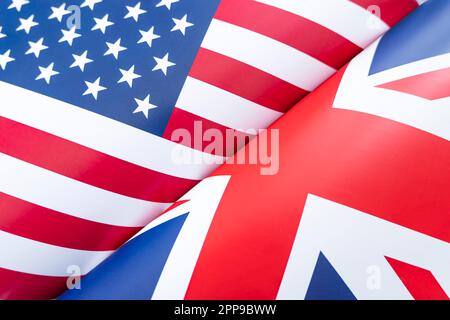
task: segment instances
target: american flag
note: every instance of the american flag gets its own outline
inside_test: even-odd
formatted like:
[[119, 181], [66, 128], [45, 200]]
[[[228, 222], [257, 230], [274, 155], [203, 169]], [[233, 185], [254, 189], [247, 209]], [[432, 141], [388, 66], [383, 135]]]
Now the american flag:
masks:
[[[194, 120], [202, 120], [203, 128], [233, 129], [264, 128], [335, 72], [341, 66], [418, 5], [416, 0], [349, 0], [298, 1], [284, 0], [234, 1], [156, 0], [152, 1], [100, 0], [13, 0], [0, 2], [0, 91], [3, 101], [0, 111], [0, 298], [52, 298], [64, 289], [69, 265], [77, 265], [84, 275], [215, 168], [223, 159], [223, 154], [211, 155], [192, 145], [183, 146], [170, 140], [171, 133], [179, 127], [192, 131]], [[171, 157], [175, 147], [183, 148], [207, 160], [203, 163], [175, 163]], [[381, 10], [380, 18], [367, 10], [372, 4]]]
[[[257, 165], [225, 164], [191, 190], [168, 212], [156, 219], [83, 279], [81, 290], [68, 290], [61, 299], [309, 299], [317, 300], [356, 299], [450, 299], [450, 91], [448, 85], [450, 77], [450, 45], [449, 28], [450, 2], [446, 0], [431, 0], [415, 11], [292, 109], [269, 129], [280, 129], [280, 170], [276, 175], [266, 176], [259, 174], [264, 163]], [[239, 153], [249, 152], [255, 140]]]

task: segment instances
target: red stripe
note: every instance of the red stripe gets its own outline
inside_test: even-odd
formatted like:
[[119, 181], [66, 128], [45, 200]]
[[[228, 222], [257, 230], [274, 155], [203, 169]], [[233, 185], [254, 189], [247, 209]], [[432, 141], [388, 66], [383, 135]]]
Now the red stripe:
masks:
[[377, 86], [378, 87], [402, 92], [418, 96], [426, 99], [433, 100], [444, 98], [450, 96], [450, 67], [445, 69], [425, 73], [398, 80]]
[[28, 202], [0, 192], [0, 230], [26, 238], [53, 245], [75, 249], [97, 251], [115, 250], [123, 243], [133, 235], [138, 232], [141, 228], [137, 227], [121, 227], [89, 221], [68, 215], [43, 207]]
[[[245, 134], [209, 120], [193, 114], [181, 109], [175, 108], [174, 109], [165, 131], [164, 136], [167, 139], [186, 146], [192, 148], [208, 153], [223, 156], [226, 154], [231, 155], [233, 154], [255, 136]], [[205, 133], [211, 132], [211, 129], [215, 130], [221, 137], [227, 137], [231, 132], [235, 137], [232, 139], [212, 140], [212, 142], [206, 140]], [[180, 129], [186, 133], [189, 139], [177, 139], [177, 137], [173, 134], [179, 132]], [[212, 148], [213, 144], [217, 144], [218, 148]]]
[[195, 185], [197, 181], [174, 177], [133, 164], [83, 146], [0, 116], [0, 151], [14, 157], [68, 177], [97, 187], [130, 197], [151, 201], [168, 203], [176, 201], [180, 197], [188, 190]]
[[430, 271], [418, 267], [392, 258], [386, 257], [386, 259], [415, 300], [449, 300], [448, 296]]
[[274, 76], [242, 62], [203, 48], [200, 48], [189, 75], [194, 78], [198, 79], [268, 108], [281, 112], [285, 112], [308, 93], [308, 92]]
[[36, 300], [53, 299], [60, 295], [63, 291], [67, 289], [66, 284], [66, 277], [55, 277], [34, 275], [0, 268], [0, 299], [19, 300]]
[[381, 16], [380, 18], [390, 26], [392, 27], [408, 14], [418, 7], [418, 4], [416, 0], [394, 0], [396, 1], [388, 0], [351, 0], [351, 1], [367, 10], [372, 6], [378, 6], [380, 9]]
[[339, 109], [331, 107], [343, 73], [341, 71], [290, 111], [288, 115], [278, 120], [272, 128], [279, 128], [281, 139], [279, 157], [281, 165], [277, 176], [260, 176], [261, 166], [224, 165], [213, 174], [232, 176], [215, 215], [198, 260], [186, 295], [187, 299], [275, 299], [289, 256], [307, 194], [311, 193], [442, 240], [450, 242], [450, 168], [448, 164], [450, 157], [450, 144], [446, 140], [400, 123], [368, 114]]
[[220, 5], [216, 13], [215, 18], [253, 31], [274, 39], [301, 51], [336, 69], [340, 68], [349, 60], [361, 51], [361, 48], [337, 33], [321, 25], [289, 12], [264, 4], [255, 1], [247, 0], [223, 0]]

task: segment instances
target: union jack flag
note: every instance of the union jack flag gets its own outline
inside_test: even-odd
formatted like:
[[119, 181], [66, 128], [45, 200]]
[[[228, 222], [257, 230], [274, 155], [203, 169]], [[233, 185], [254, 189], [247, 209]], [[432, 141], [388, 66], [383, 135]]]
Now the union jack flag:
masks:
[[[450, 93], [448, 89], [450, 48], [449, 28], [450, 2], [443, 0], [431, 0], [415, 11], [341, 70], [307, 98], [298, 104], [270, 128], [280, 130], [280, 172], [271, 176], [260, 176], [260, 165], [225, 164], [184, 196], [167, 212], [155, 220], [83, 279], [81, 290], [67, 291], [61, 298], [68, 299], [114, 298], [158, 299], [448, 299], [450, 292], [450, 219], [448, 213], [450, 209]], [[255, 139], [239, 153], [245, 152], [259, 139]]]

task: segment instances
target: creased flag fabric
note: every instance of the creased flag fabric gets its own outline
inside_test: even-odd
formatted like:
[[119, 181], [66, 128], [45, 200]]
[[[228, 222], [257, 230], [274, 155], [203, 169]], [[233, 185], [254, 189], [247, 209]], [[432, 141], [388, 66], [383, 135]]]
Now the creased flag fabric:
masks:
[[[449, 28], [450, 2], [446, 0], [431, 0], [415, 11], [362, 53], [270, 127], [280, 131], [280, 171], [274, 175], [260, 175], [263, 165], [225, 164], [186, 195], [171, 209], [149, 225], [83, 279], [81, 290], [68, 290], [61, 299], [448, 299], [450, 294], [450, 193], [450, 94], [448, 90], [450, 46]], [[257, 137], [235, 156], [245, 153], [260, 142]]]
[[[381, 18], [368, 11], [364, 1], [237, 1], [153, 0], [149, 1], [55, 0], [18, 1], [8, 0], [0, 4], [0, 158], [0, 298], [52, 298], [64, 290], [72, 266], [78, 266], [83, 276], [224, 161], [223, 154], [207, 154], [200, 148], [171, 141], [171, 133], [178, 128], [189, 128], [193, 120], [202, 119], [205, 127], [242, 129], [266, 127], [297, 101], [331, 75], [343, 64], [418, 5], [417, 0], [374, 0], [382, 10]], [[205, 159], [202, 163], [180, 163], [173, 160], [173, 151], [178, 148], [193, 153], [195, 158]], [[322, 5], [332, 4], [332, 13], [324, 15]], [[310, 39], [323, 41], [322, 46]]]

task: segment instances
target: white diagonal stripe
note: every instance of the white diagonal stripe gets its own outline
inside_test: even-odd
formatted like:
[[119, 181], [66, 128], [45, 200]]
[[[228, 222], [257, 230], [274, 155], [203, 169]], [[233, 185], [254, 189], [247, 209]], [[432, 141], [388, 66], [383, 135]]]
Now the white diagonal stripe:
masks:
[[[173, 246], [152, 296], [152, 300], [163, 300], [167, 299], [180, 300], [184, 298], [187, 290], [199, 256], [210, 226], [225, 189], [229, 182], [230, 176], [217, 176], [207, 178], [200, 183], [181, 199], [190, 199], [185, 208], [190, 211], [177, 238]], [[203, 201], [206, 197], [209, 201]], [[162, 217], [157, 219], [154, 223]]]
[[[441, 137], [450, 141], [450, 126], [448, 125], [450, 120], [450, 100], [445, 98], [433, 101], [413, 95], [393, 90], [389, 90], [372, 86], [374, 81], [387, 80], [392, 81], [395, 75], [395, 71], [380, 72], [380, 74], [368, 77], [369, 72], [379, 41], [377, 41], [355, 58], [352, 61], [348, 66], [341, 82], [333, 104], [333, 108], [351, 110], [379, 116], [405, 124]], [[429, 60], [430, 63], [425, 65], [420, 62], [415, 62], [411, 64], [413, 73], [419, 70], [422, 72], [426, 70], [425, 66], [429, 66], [434, 71], [438, 65], [445, 66], [445, 59], [439, 56], [434, 59]], [[410, 75], [406, 72], [408, 64], [397, 69], [401, 75]]]
[[378, 85], [384, 84], [389, 82], [414, 76], [443, 69], [450, 67], [450, 54], [444, 54], [435, 56], [421, 60], [412, 62], [382, 71], [372, 75], [367, 78], [368, 82], [374, 87]]

